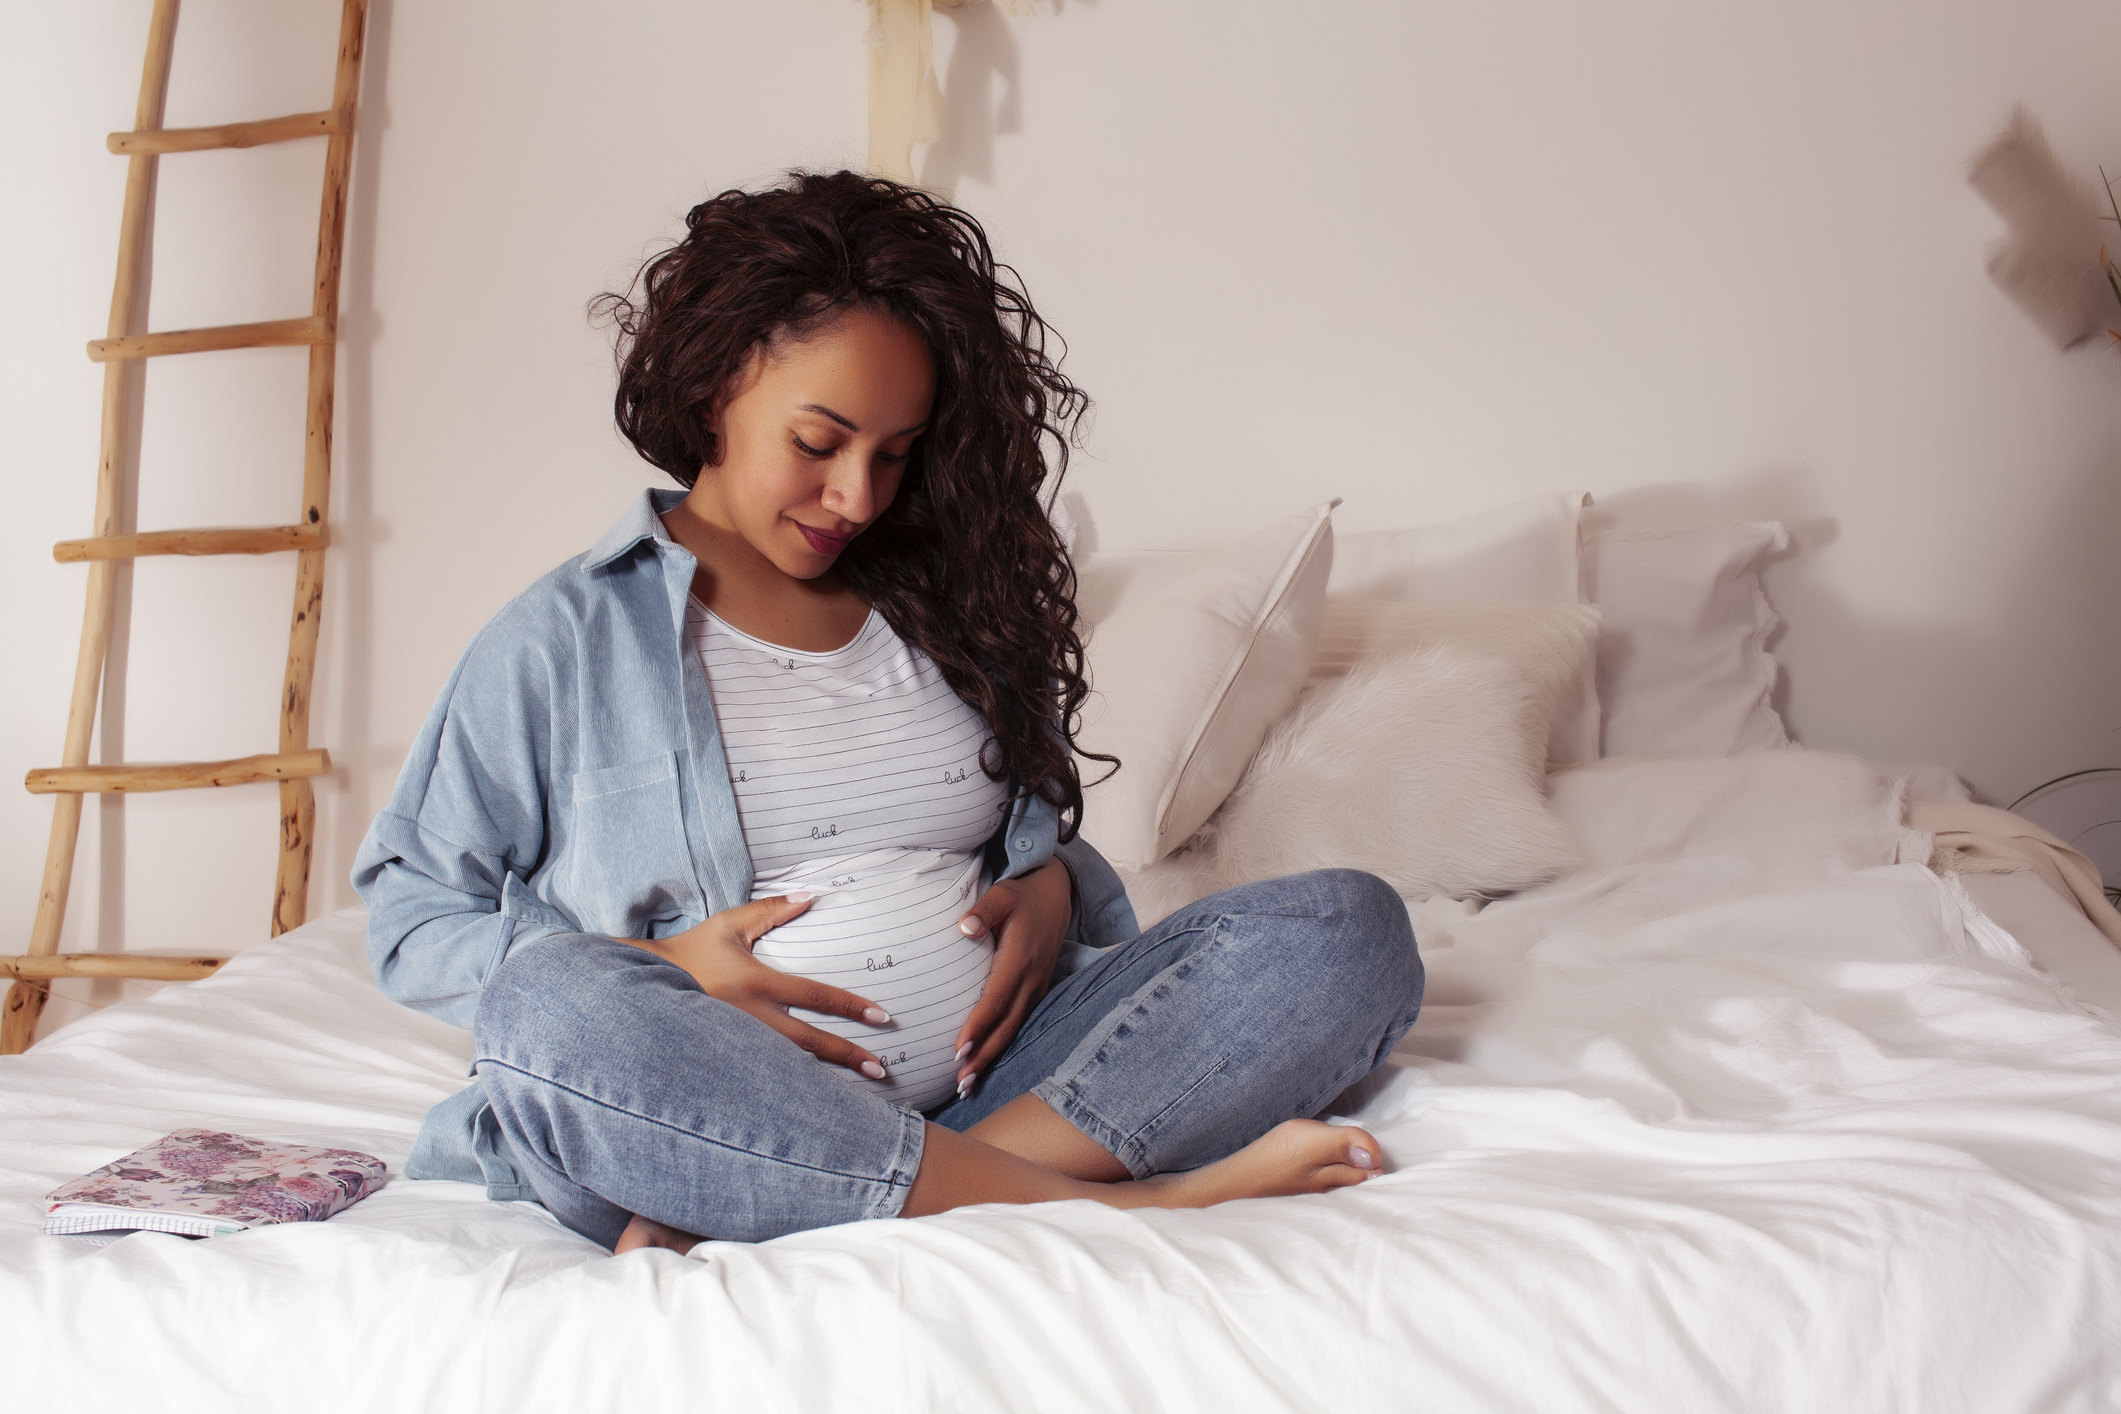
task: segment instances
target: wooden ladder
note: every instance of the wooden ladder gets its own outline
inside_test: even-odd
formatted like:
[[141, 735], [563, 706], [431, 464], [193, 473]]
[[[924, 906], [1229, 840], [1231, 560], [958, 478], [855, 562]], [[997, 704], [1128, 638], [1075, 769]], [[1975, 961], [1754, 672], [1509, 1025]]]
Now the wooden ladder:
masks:
[[[212, 973], [223, 959], [58, 953], [85, 793], [155, 791], [275, 781], [280, 783], [280, 849], [270, 931], [276, 935], [304, 921], [315, 812], [310, 778], [331, 769], [327, 751], [309, 747], [309, 711], [320, 616], [331, 463], [337, 312], [346, 197], [368, 0], [344, 0], [331, 109], [209, 128], [163, 129], [162, 122], [178, 8], [177, 0], [155, 0], [133, 131], [109, 134], [108, 149], [129, 159], [108, 336], [88, 343], [89, 358], [105, 365], [94, 536], [55, 545], [55, 560], [89, 563], [84, 620], [61, 766], [28, 772], [27, 789], [56, 796], [52, 831], [28, 953], [0, 959], [0, 975], [12, 982], [0, 1021], [0, 1054], [18, 1054], [29, 1046], [54, 978], [87, 976], [183, 981]], [[116, 562], [151, 555], [258, 554], [297, 551], [296, 584], [276, 752], [225, 761], [164, 765], [88, 765], [90, 742], [109, 644]], [[295, 525], [266, 528], [200, 529], [116, 535], [127, 422], [127, 365], [131, 360], [215, 350], [284, 345], [308, 345], [307, 413], [301, 511]], [[136, 297], [149, 240], [149, 203], [159, 154], [254, 146], [317, 136], [328, 138], [311, 312], [303, 318], [158, 333], [135, 333]]]

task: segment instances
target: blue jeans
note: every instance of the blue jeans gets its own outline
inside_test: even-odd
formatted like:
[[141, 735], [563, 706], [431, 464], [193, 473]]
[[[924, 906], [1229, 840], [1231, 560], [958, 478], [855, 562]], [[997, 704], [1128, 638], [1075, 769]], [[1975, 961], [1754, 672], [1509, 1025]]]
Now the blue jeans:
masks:
[[[635, 1212], [690, 1233], [748, 1241], [899, 1212], [922, 1159], [924, 1119], [850, 1083], [747, 1013], [705, 995], [685, 971], [625, 942], [561, 935], [515, 948], [484, 986], [474, 1023], [478, 1076], [509, 1148], [543, 1203], [571, 1229], [609, 1248]], [[1140, 1177], [1198, 1167], [1235, 1151], [1286, 1119], [1312, 1115], [1383, 1062], [1418, 1013], [1424, 977], [1404, 905], [1386, 884], [1367, 873], [1330, 869], [1238, 887], [1189, 906], [1056, 983], [970, 1095], [926, 1117], [960, 1132], [1021, 1094], [1035, 1094]]]

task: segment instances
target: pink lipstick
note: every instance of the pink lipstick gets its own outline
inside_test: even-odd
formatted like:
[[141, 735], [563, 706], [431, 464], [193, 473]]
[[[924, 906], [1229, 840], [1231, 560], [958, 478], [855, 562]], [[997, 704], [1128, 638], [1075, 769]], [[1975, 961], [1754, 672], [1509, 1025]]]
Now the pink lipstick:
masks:
[[823, 556], [837, 556], [853, 538], [852, 534], [835, 536], [796, 522], [798, 528], [812, 551]]

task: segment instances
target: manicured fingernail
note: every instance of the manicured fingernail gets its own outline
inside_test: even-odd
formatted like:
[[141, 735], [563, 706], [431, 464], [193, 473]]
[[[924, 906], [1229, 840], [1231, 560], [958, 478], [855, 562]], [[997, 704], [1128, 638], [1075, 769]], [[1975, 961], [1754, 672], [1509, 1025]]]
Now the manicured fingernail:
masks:
[[962, 934], [969, 938], [975, 938], [981, 935], [985, 930], [985, 925], [983, 921], [978, 915], [974, 914], [963, 919], [958, 926]]
[[864, 1060], [859, 1067], [860, 1071], [873, 1080], [881, 1080], [885, 1078], [886, 1074], [884, 1067], [878, 1062], [871, 1060]]
[[953, 1063], [961, 1063], [973, 1048], [973, 1043], [967, 1042], [958, 1047], [953, 1057]]
[[978, 1072], [974, 1071], [961, 1077], [957, 1086], [957, 1095], [960, 1100], [967, 1097], [975, 1085], [978, 1078]]
[[892, 1019], [889, 1013], [880, 1007], [873, 1005], [869, 1005], [862, 1014], [862, 1019], [868, 1024], [875, 1026], [882, 1026], [890, 1023]]
[[785, 896], [786, 901], [792, 904], [811, 902], [816, 895], [807, 891], [791, 892]]
[[1375, 1159], [1367, 1149], [1357, 1146], [1350, 1149], [1350, 1161], [1355, 1168], [1369, 1170], [1376, 1168]]

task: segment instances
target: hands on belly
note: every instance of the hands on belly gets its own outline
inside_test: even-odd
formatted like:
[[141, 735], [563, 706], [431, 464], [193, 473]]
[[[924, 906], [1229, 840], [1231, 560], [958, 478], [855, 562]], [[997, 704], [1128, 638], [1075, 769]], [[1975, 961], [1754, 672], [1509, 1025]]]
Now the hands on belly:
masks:
[[1072, 911], [1072, 880], [1063, 861], [1056, 857], [1027, 876], [995, 883], [977, 901], [958, 927], [969, 938], [992, 934], [996, 954], [986, 986], [958, 1034], [958, 1096], [968, 1095], [987, 1066], [1002, 1053], [1050, 985], [1052, 969], [1060, 952]]
[[[707, 994], [747, 1012], [816, 1057], [881, 1081], [886, 1070], [875, 1052], [790, 1015], [790, 1007], [842, 1018], [872, 1027], [890, 1024], [890, 1014], [870, 1000], [844, 989], [777, 969], [752, 955], [753, 944], [768, 931], [801, 916], [811, 906], [811, 894], [794, 893], [757, 899], [716, 914], [687, 931], [662, 940], [625, 940], [686, 970]], [[958, 928], [969, 939], [992, 938], [994, 961], [984, 988], [957, 1035], [956, 1055], [958, 1095], [969, 1094], [988, 1065], [1000, 1056], [1049, 987], [1071, 913], [1071, 880], [1064, 863], [1056, 858], [1031, 874], [991, 885], [965, 914]]]
[[717, 913], [690, 929], [664, 940], [624, 940], [686, 970], [707, 994], [742, 1009], [821, 1060], [840, 1064], [878, 1081], [886, 1072], [877, 1055], [848, 1040], [790, 1016], [791, 1007], [842, 1017], [871, 1026], [887, 1025], [892, 1019], [884, 1009], [850, 991], [775, 969], [751, 955], [754, 942], [769, 930], [803, 914], [813, 899], [807, 893], [757, 899]]

